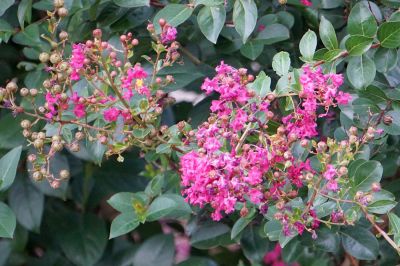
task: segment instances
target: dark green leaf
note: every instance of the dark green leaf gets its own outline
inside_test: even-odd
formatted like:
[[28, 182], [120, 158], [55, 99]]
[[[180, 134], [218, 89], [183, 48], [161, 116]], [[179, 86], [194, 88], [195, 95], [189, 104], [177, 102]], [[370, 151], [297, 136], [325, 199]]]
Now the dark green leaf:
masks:
[[73, 217], [68, 217], [68, 221], [64, 225], [64, 230], [59, 230], [58, 235], [59, 243], [63, 251], [69, 260], [73, 262], [75, 265], [82, 266], [90, 266], [95, 264], [101, 257], [105, 249], [107, 242], [107, 231], [104, 222], [93, 215], [86, 215], [77, 219], [73, 219]]
[[232, 228], [231, 235], [231, 239], [235, 239], [236, 237], [240, 235], [240, 234], [253, 219], [254, 217], [255, 211], [253, 208], [248, 215], [244, 217], [240, 217], [235, 223]]
[[133, 230], [137, 227], [139, 226], [139, 222], [135, 213], [131, 212], [127, 212], [129, 213], [123, 213], [117, 216], [112, 222], [111, 226], [109, 239], [111, 239], [125, 234]]
[[346, 41], [345, 45], [347, 50], [351, 56], [359, 56], [368, 51], [372, 44], [373, 38], [362, 36], [350, 36]]
[[31, 24], [22, 31], [13, 36], [13, 40], [15, 43], [28, 46], [35, 46], [39, 47], [41, 46], [41, 42], [40, 37], [39, 28], [38, 24]]
[[27, 177], [23, 177], [18, 179], [12, 187], [10, 191], [9, 198], [9, 204], [12, 209], [16, 215], [18, 222], [27, 229], [31, 231], [39, 232], [44, 208], [44, 195], [35, 187], [27, 179]]
[[361, 35], [365, 37], [374, 37], [377, 31], [377, 23], [373, 15], [369, 9], [364, 2], [359, 2], [352, 8], [348, 20], [348, 24], [347, 29], [350, 35]]
[[308, 61], [312, 61], [317, 45], [317, 37], [314, 31], [308, 30], [303, 36], [301, 40], [299, 45], [300, 53], [302, 54], [303, 58], [307, 60]]
[[12, 238], [14, 234], [14, 231], [16, 227], [16, 218], [14, 214], [10, 208], [5, 204], [2, 202], [0, 202], [0, 237], [8, 238]]
[[271, 78], [266, 75], [264, 71], [261, 71], [257, 77], [256, 78], [254, 82], [249, 85], [249, 87], [257, 93], [256, 94], [263, 98], [268, 95], [267, 94], [271, 92]]
[[137, 251], [134, 257], [133, 262], [134, 266], [155, 266], [153, 265], [162, 266], [168, 266], [173, 265], [174, 253], [175, 250], [173, 237], [170, 235], [156, 235], [149, 239], [144, 242]]
[[158, 21], [162, 18], [166, 20], [171, 26], [176, 27], [178, 26], [187, 20], [191, 15], [193, 11], [193, 9], [186, 6], [187, 5], [179, 4], [168, 4], [156, 14], [153, 20], [153, 23], [157, 33], [160, 33], [161, 31]]
[[258, 55], [259, 57], [263, 51], [264, 47], [264, 45], [263, 44], [252, 41], [250, 41], [241, 47], [240, 51], [242, 55], [249, 59], [253, 60], [257, 59]]
[[204, 6], [200, 11], [197, 17], [198, 24], [200, 29], [207, 39], [213, 43], [216, 43], [219, 35], [224, 25], [226, 17], [226, 13], [225, 8], [222, 4], [218, 6]]
[[338, 43], [334, 27], [332, 25], [329, 20], [328, 20], [323, 16], [322, 15], [319, 30], [320, 37], [325, 47], [329, 49], [330, 50], [339, 48], [338, 47]]
[[134, 193], [128, 192], [122, 192], [115, 194], [106, 202], [109, 204], [115, 209], [123, 213], [128, 212], [132, 212], [134, 211], [133, 206]]
[[367, 161], [358, 167], [354, 174], [354, 191], [370, 191], [371, 189], [371, 185], [375, 182], [379, 182], [381, 179], [383, 173], [383, 169], [381, 164], [377, 161]]
[[378, 72], [384, 73], [387, 72], [392, 69], [397, 65], [398, 55], [396, 50], [394, 49], [389, 49], [380, 47], [376, 52], [374, 55], [374, 61]]
[[15, 179], [17, 168], [19, 161], [22, 149], [22, 146], [17, 146], [19, 147], [14, 148], [0, 159], [0, 191], [3, 191], [9, 188]]
[[258, 263], [262, 262], [264, 256], [270, 247], [270, 243], [266, 238], [262, 238], [259, 233], [260, 229], [259, 227], [251, 226], [250, 225], [243, 233], [242, 237], [240, 241], [241, 246], [246, 257], [253, 263], [260, 262]]
[[254, 41], [261, 43], [265, 45], [269, 45], [272, 44], [289, 39], [290, 36], [289, 31], [286, 27], [281, 24], [270, 24], [272, 25], [268, 25], [265, 29], [258, 33]]
[[357, 89], [361, 89], [366, 87], [372, 83], [375, 77], [376, 73], [376, 68], [374, 63], [372, 59], [365, 55], [358, 57], [354, 57], [350, 58], [349, 63], [347, 67], [347, 76], [349, 80], [353, 87]]
[[207, 249], [221, 245], [225, 243], [230, 243], [230, 228], [224, 224], [218, 223], [206, 223], [208, 224], [199, 225], [194, 231], [191, 235], [191, 244], [195, 247], [201, 249]]
[[182, 196], [175, 194], [163, 194], [155, 199], [150, 205], [147, 211], [147, 216], [146, 220], [150, 221], [154, 221], [163, 218], [167, 217], [178, 218], [185, 216], [191, 213], [192, 211], [188, 203], [184, 200]]
[[9, 8], [15, 3], [15, 0], [1, 0], [0, 3], [0, 16], [2, 16], [7, 10]]
[[280, 52], [274, 56], [273, 59], [272, 63], [272, 67], [276, 73], [280, 76], [284, 76], [284, 75], [288, 74], [290, 68], [291, 62], [289, 54], [286, 52]]
[[347, 252], [354, 257], [361, 260], [374, 260], [378, 256], [379, 248], [378, 242], [374, 235], [370, 231], [359, 226], [353, 226], [342, 229], [340, 232], [343, 246], [346, 252]]
[[150, 0], [113, 0], [113, 2], [117, 5], [121, 7], [129, 8], [136, 7], [146, 6], [150, 6]]
[[257, 12], [257, 7], [254, 0], [238, 0], [234, 2], [233, 16], [233, 20], [235, 27], [237, 31], [242, 37], [243, 44], [245, 43], [253, 31], [256, 25], [258, 13]]
[[379, 26], [377, 37], [380, 42], [381, 46], [387, 48], [398, 48], [400, 45], [400, 21], [395, 21], [397, 22], [386, 22]]

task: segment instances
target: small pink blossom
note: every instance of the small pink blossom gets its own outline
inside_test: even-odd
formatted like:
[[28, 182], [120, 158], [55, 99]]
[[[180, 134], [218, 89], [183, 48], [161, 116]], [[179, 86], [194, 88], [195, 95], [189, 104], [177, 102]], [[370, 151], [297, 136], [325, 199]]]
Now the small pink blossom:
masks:
[[72, 71], [70, 76], [71, 80], [79, 80], [80, 76], [79, 72], [83, 69], [85, 60], [85, 52], [84, 54], [85, 49], [85, 45], [80, 43], [78, 44], [73, 44], [72, 47], [72, 55], [70, 60], [70, 64], [71, 68]]
[[177, 29], [174, 27], [169, 26], [168, 28], [161, 33], [161, 40], [163, 44], [166, 44], [175, 41], [175, 40], [177, 36]]
[[106, 121], [111, 122], [116, 121], [118, 117], [120, 114], [120, 110], [114, 107], [111, 107], [111, 108], [104, 110], [103, 114]]

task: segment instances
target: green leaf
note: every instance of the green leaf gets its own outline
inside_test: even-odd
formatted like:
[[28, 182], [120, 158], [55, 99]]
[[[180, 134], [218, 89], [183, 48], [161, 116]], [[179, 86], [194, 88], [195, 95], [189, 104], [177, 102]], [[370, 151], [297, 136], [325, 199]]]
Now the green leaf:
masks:
[[125, 234], [133, 230], [139, 226], [139, 222], [135, 213], [131, 212], [127, 212], [129, 213], [123, 213], [117, 216], [112, 222], [111, 226], [109, 239], [111, 239]]
[[240, 51], [242, 55], [251, 60], [255, 60], [258, 56], [260, 56], [263, 51], [264, 47], [264, 45], [260, 43], [258, 43], [254, 41], [250, 41], [241, 47]]
[[354, 186], [353, 190], [356, 191], [362, 191], [366, 192], [371, 190], [371, 185], [375, 182], [379, 182], [381, 179], [383, 172], [383, 168], [381, 164], [377, 161], [366, 161], [357, 168], [354, 174], [354, 178], [353, 183]]
[[272, 67], [276, 73], [280, 76], [284, 76], [284, 75], [288, 74], [290, 67], [291, 62], [290, 58], [289, 53], [283, 51], [278, 53], [273, 57], [272, 66]]
[[90, 266], [95, 264], [101, 258], [107, 243], [107, 233], [105, 223], [101, 220], [93, 215], [85, 215], [82, 217], [69, 217], [63, 226], [63, 230], [57, 231], [58, 242], [67, 258], [76, 265], [81, 266]]
[[258, 95], [263, 98], [269, 93], [271, 92], [271, 78], [266, 75], [264, 71], [261, 71], [256, 78], [254, 82], [249, 85], [250, 89], [254, 90], [257, 94]]
[[349, 80], [353, 87], [357, 89], [361, 89], [366, 87], [372, 83], [375, 77], [376, 73], [376, 68], [374, 63], [372, 59], [365, 55], [358, 57], [354, 57], [350, 58], [347, 68], [347, 76]]
[[284, 26], [281, 24], [270, 24], [272, 25], [268, 25], [265, 29], [258, 33], [254, 41], [266, 45], [274, 44], [275, 43], [286, 40], [290, 38], [289, 30]]
[[132, 212], [134, 211], [133, 206], [134, 193], [128, 192], [121, 192], [113, 195], [107, 202], [110, 205], [115, 209], [120, 212], [124, 213], [128, 212]]
[[0, 191], [3, 191], [9, 188], [15, 179], [17, 168], [19, 161], [22, 149], [22, 146], [18, 146], [10, 151], [0, 159]]
[[153, 22], [155, 29], [158, 34], [161, 33], [161, 29], [158, 22], [161, 18], [165, 19], [171, 26], [176, 27], [183, 23], [184, 22], [192, 15], [193, 9], [186, 6], [187, 5], [179, 4], [168, 4], [161, 10], [156, 14], [153, 20]]
[[23, 0], [19, 3], [18, 8], [17, 14], [18, 16], [18, 20], [20, 25], [22, 29], [24, 29], [25, 19], [29, 22], [31, 21], [32, 11], [32, 0]]
[[361, 260], [375, 260], [378, 255], [379, 251], [379, 245], [377, 240], [373, 234], [369, 230], [362, 228], [359, 226], [352, 226], [342, 229], [340, 232], [343, 246], [346, 252], [347, 252], [354, 257]]
[[166, 154], [171, 153], [171, 144], [165, 143], [164, 143], [157, 146], [156, 151], [157, 154]]
[[9, 205], [13, 210], [19, 223], [28, 230], [38, 233], [40, 229], [44, 207], [44, 195], [25, 177], [21, 177], [23, 178], [18, 178], [14, 185], [11, 188], [9, 195]]
[[113, 2], [117, 5], [121, 7], [129, 8], [136, 7], [146, 6], [150, 6], [150, 0], [113, 0]]
[[336, 232], [330, 228], [325, 227], [321, 227], [317, 232], [318, 237], [316, 239], [312, 239], [311, 234], [308, 234], [305, 236], [304, 243], [310, 246], [314, 246], [317, 248], [327, 252], [331, 252], [335, 253], [339, 250], [340, 244], [340, 235]]
[[250, 226], [244, 231], [240, 241], [241, 246], [244, 254], [253, 264], [257, 262], [259, 263], [262, 262], [263, 258], [268, 250], [270, 249], [270, 242], [265, 238], [261, 237], [260, 232], [260, 227]]
[[163, 218], [167, 217], [178, 218], [185, 216], [191, 213], [192, 211], [189, 205], [185, 201], [182, 196], [175, 194], [163, 194], [155, 199], [150, 205], [147, 211], [146, 220], [150, 221], [154, 221]]
[[257, 11], [257, 7], [254, 0], [236, 0], [234, 4], [233, 13], [233, 20], [235, 27], [236, 31], [239, 33], [242, 38], [244, 44], [253, 31], [256, 25], [257, 21], [258, 12]]
[[149, 127], [145, 128], [137, 128], [132, 130], [132, 134], [135, 138], [142, 139], [146, 137], [151, 131], [151, 128]]
[[378, 72], [385, 73], [392, 69], [397, 65], [398, 55], [396, 50], [394, 49], [389, 49], [380, 47], [376, 52], [374, 55], [374, 61]]
[[195, 6], [197, 7], [199, 5], [212, 6], [216, 6], [224, 4], [224, 0], [195, 0]]
[[226, 225], [219, 223], [212, 223], [210, 222], [205, 224], [199, 225], [195, 228], [191, 235], [191, 243], [193, 247], [200, 249], [207, 249], [221, 245], [225, 243], [231, 243], [230, 234], [230, 228]]
[[7, 205], [2, 202], [0, 202], [0, 237], [9, 238], [13, 238], [14, 233], [16, 226], [16, 218], [13, 212], [12, 211]]
[[222, 29], [224, 25], [226, 17], [226, 11], [224, 5], [217, 6], [204, 6], [198, 14], [197, 19], [200, 29], [209, 41], [215, 44]]
[[251, 209], [250, 213], [244, 217], [240, 217], [235, 223], [232, 228], [231, 235], [231, 239], [235, 239], [246, 227], [254, 218], [255, 210], [253, 209]]
[[389, 229], [389, 234], [400, 234], [400, 218], [395, 214], [391, 212], [391, 213], [388, 214], [389, 221], [389, 225], [390, 231]]
[[390, 111], [386, 113], [386, 115], [391, 117], [392, 118], [392, 122], [391, 124], [387, 124], [381, 123], [378, 127], [384, 129], [385, 132], [391, 135], [400, 135], [400, 111]]
[[312, 61], [314, 54], [316, 50], [317, 44], [317, 37], [314, 31], [308, 30], [303, 36], [300, 41], [299, 47], [301, 55], [308, 61]]
[[373, 38], [362, 36], [351, 36], [345, 41], [345, 46], [350, 56], [359, 56], [363, 54], [368, 51], [372, 44], [373, 40]]
[[264, 229], [265, 234], [266, 234], [270, 241], [278, 241], [282, 230], [282, 226], [280, 222], [276, 220], [270, 220], [265, 224]]
[[377, 23], [373, 15], [369, 9], [366, 5], [364, 1], [358, 3], [352, 8], [349, 16], [348, 21], [347, 29], [350, 35], [361, 35], [365, 37], [374, 37], [377, 31]]
[[400, 47], [400, 21], [397, 21], [393, 22], [389, 21], [384, 23], [379, 27], [377, 36], [379, 41], [380, 41], [381, 46], [387, 48], [396, 48]]
[[38, 24], [31, 24], [22, 31], [21, 31], [15, 35], [14, 34], [13, 40], [15, 43], [20, 44], [26, 46], [33, 46], [40, 47], [42, 44], [40, 39], [39, 28]]
[[0, 16], [2, 16], [7, 10], [9, 8], [15, 3], [15, 0], [1, 0], [0, 3]]
[[338, 47], [338, 43], [336, 35], [335, 30], [330, 21], [328, 20], [323, 16], [322, 15], [319, 30], [320, 37], [325, 47], [329, 49], [330, 50], [339, 48]]
[[168, 266], [173, 265], [174, 255], [175, 251], [174, 244], [174, 240], [172, 235], [156, 235], [146, 240], [139, 248], [135, 254], [133, 261], [133, 265], [138, 266]]

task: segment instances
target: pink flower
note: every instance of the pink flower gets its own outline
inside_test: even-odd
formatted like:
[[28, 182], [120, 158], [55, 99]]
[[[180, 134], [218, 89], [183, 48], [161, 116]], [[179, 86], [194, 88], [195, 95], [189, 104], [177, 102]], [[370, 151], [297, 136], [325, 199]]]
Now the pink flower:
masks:
[[248, 176], [244, 178], [245, 181], [252, 185], [257, 185], [261, 183], [262, 181], [262, 175], [263, 175], [262, 171], [258, 168], [254, 166], [255, 167], [252, 167], [248, 174]]
[[336, 192], [340, 189], [339, 188], [337, 181], [334, 179], [332, 179], [328, 181], [327, 185], [327, 189], [331, 191]]
[[86, 113], [85, 109], [85, 105], [83, 104], [76, 104], [73, 111], [75, 115], [79, 118], [83, 118], [84, 117]]
[[175, 41], [175, 40], [177, 36], [177, 32], [176, 28], [169, 26], [171, 27], [169, 27], [161, 33], [161, 40], [163, 44], [166, 44]]
[[123, 88], [127, 89], [132, 88], [132, 81], [135, 79], [144, 79], [148, 76], [146, 71], [139, 65], [135, 65], [135, 66], [128, 69], [127, 71], [127, 75], [121, 78], [122, 88]]
[[347, 93], [345, 93], [341, 91], [339, 91], [336, 97], [336, 102], [337, 100], [338, 104], [345, 105], [347, 105], [351, 99], [351, 95]]
[[251, 189], [249, 195], [250, 193], [250, 198], [251, 202], [255, 203], [253, 204], [258, 204], [260, 203], [263, 196], [263, 193], [259, 190], [255, 189]]
[[111, 107], [111, 108], [104, 110], [103, 114], [106, 121], [111, 122], [116, 121], [120, 113], [120, 110], [114, 107]]
[[79, 80], [80, 76], [79, 71], [83, 70], [84, 65], [85, 57], [84, 49], [85, 51], [85, 45], [80, 43], [78, 44], [73, 44], [72, 47], [72, 55], [70, 60], [70, 64], [72, 71], [70, 75], [71, 80]]
[[337, 172], [334, 166], [330, 164], [328, 164], [326, 168], [326, 170], [323, 174], [324, 178], [327, 180], [332, 180], [337, 174]]
[[306, 6], [312, 6], [312, 2], [309, 0], [300, 0], [301, 3]]

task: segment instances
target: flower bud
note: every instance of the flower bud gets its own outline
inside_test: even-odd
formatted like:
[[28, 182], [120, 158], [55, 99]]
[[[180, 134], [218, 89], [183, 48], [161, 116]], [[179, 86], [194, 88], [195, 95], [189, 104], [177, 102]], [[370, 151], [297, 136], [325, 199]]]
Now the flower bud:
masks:
[[102, 35], [102, 33], [101, 29], [95, 29], [93, 32], [93, 37], [97, 39], [101, 39]]
[[283, 126], [279, 126], [277, 130], [277, 134], [282, 135], [284, 135], [286, 130], [285, 129]]
[[393, 118], [389, 115], [384, 115], [383, 119], [383, 123], [386, 125], [391, 125], [393, 122]]
[[274, 93], [269, 93], [267, 96], [267, 98], [270, 102], [274, 101], [276, 97]]
[[27, 129], [31, 127], [31, 122], [28, 120], [22, 120], [20, 124], [23, 129]]
[[75, 135], [75, 139], [79, 141], [84, 139], [85, 135], [84, 133], [79, 131], [80, 132], [76, 132]]
[[57, 13], [59, 17], [66, 17], [68, 14], [68, 10], [64, 7], [62, 7], [58, 9]]
[[364, 195], [365, 194], [361, 191], [357, 191], [355, 197], [356, 201], [357, 200], [361, 199]]
[[37, 182], [38, 182], [42, 181], [44, 177], [40, 171], [35, 171], [34, 173], [33, 171], [32, 178], [33, 180]]
[[247, 208], [245, 204], [240, 211], [240, 216], [243, 217], [247, 216], [249, 212], [248, 208]]
[[27, 96], [29, 94], [29, 90], [26, 88], [21, 88], [20, 91], [20, 95], [23, 97]]
[[131, 43], [133, 46], [137, 46], [139, 43], [138, 38], [137, 40], [136, 38], [132, 40]]
[[43, 147], [44, 143], [43, 139], [38, 139], [34, 140], [33, 144], [36, 149], [41, 149]]
[[53, 180], [52, 182], [51, 180], [50, 186], [54, 189], [58, 189], [59, 188], [61, 184], [59, 180]]
[[40, 62], [45, 63], [49, 61], [50, 57], [51, 56], [47, 53], [43, 52], [44, 53], [40, 53], [39, 58]]
[[22, 135], [26, 138], [30, 137], [31, 135], [31, 131], [28, 129], [24, 129], [22, 133]]
[[352, 144], [356, 143], [358, 139], [357, 136], [353, 135], [352, 134], [349, 138], [349, 143]]
[[339, 176], [344, 176], [348, 174], [348, 168], [346, 166], [342, 166], [340, 167], [338, 172]]
[[164, 27], [166, 24], [166, 20], [162, 18], [160, 18], [158, 22], [161, 27]]
[[54, 151], [58, 152], [62, 150], [63, 148], [63, 144], [61, 142], [57, 141], [54, 142], [53, 141], [51, 146]]
[[17, 91], [18, 87], [16, 83], [13, 81], [9, 82], [6, 86], [6, 89], [8, 93], [12, 93]]
[[63, 179], [68, 179], [70, 176], [70, 172], [68, 170], [64, 169], [65, 170], [61, 170], [59, 174], [60, 178]]
[[60, 8], [64, 6], [64, 0], [54, 0], [53, 3], [55, 8]]
[[60, 62], [61, 60], [61, 58], [60, 53], [59, 55], [56, 51], [55, 53], [51, 54], [50, 58], [50, 62], [53, 64], [56, 64]]
[[358, 133], [358, 129], [356, 127], [352, 126], [351, 128], [350, 126], [349, 133], [352, 135], [357, 135]]
[[68, 33], [65, 31], [61, 31], [59, 34], [59, 38], [62, 40], [64, 40], [68, 39]]
[[35, 154], [29, 154], [27, 158], [28, 161], [32, 163], [32, 162], [36, 161], [37, 158]]
[[380, 183], [374, 182], [373, 184], [372, 182], [371, 189], [373, 192], [379, 192], [381, 190], [381, 186]]
[[309, 143], [310, 142], [306, 139], [302, 139], [300, 142], [300, 145], [304, 148], [308, 147]]
[[29, 90], [29, 94], [33, 97], [34, 97], [38, 94], [38, 90], [35, 88], [33, 88]]
[[75, 142], [71, 144], [70, 149], [72, 152], [78, 152], [80, 151], [80, 147], [78, 143]]
[[287, 0], [278, 0], [279, 4], [281, 5], [285, 5], [287, 2]]

